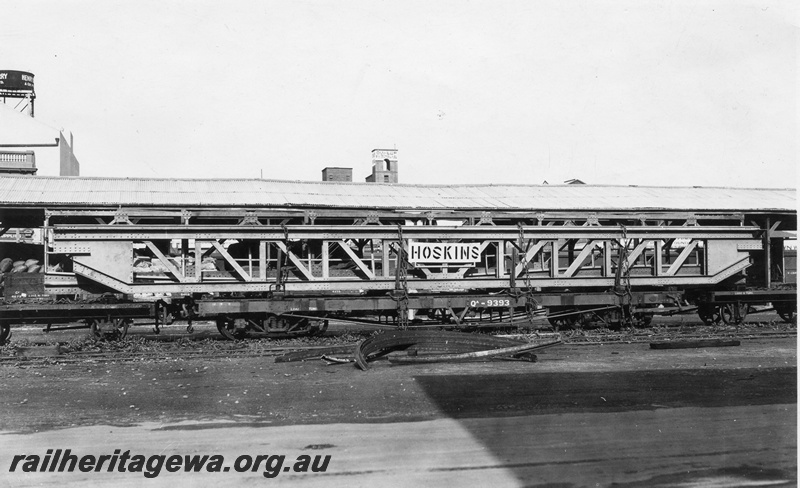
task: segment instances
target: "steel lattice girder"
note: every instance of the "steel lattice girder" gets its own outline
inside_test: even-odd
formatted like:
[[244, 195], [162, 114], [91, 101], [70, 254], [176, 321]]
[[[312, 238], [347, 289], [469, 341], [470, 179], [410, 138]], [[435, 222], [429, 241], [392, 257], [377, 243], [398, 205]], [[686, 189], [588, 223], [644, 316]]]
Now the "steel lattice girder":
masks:
[[561, 221], [576, 221], [597, 223], [601, 221], [651, 222], [666, 221], [680, 222], [691, 221], [723, 221], [740, 222], [745, 218], [743, 213], [720, 212], [716, 213], [684, 211], [655, 211], [633, 212], [599, 210], [573, 211], [487, 210], [392, 210], [339, 208], [335, 209], [298, 207], [292, 208], [232, 208], [200, 209], [196, 208], [174, 209], [140, 208], [136, 207], [117, 207], [105, 209], [60, 209], [50, 208], [44, 209], [45, 218], [63, 221], [79, 217], [114, 217], [122, 211], [131, 218], [146, 220], [201, 220], [205, 221], [239, 219], [249, 215], [263, 224], [270, 219], [301, 218], [305, 221], [320, 220], [362, 219], [374, 222], [387, 222], [401, 220], [414, 220], [461, 219], [466, 221], [484, 218], [488, 215], [493, 221], [510, 221], [519, 222], [535, 220], [542, 222]]
[[[124, 225], [82, 226], [58, 225], [52, 227], [54, 238], [58, 240], [147, 240], [170, 239], [243, 239], [283, 241], [287, 238], [294, 240], [353, 239], [396, 240], [398, 236], [398, 226], [329, 226], [307, 225], [275, 226], [226, 226]], [[755, 226], [572, 226], [425, 226], [404, 225], [401, 230], [406, 239], [493, 239], [516, 240], [521, 236], [526, 239], [620, 239], [624, 238], [665, 239], [685, 238], [704, 239], [739, 239], [752, 238], [760, 229]]]
[[[655, 250], [648, 276], [631, 276], [631, 284], [648, 286], [713, 284], [736, 274], [750, 265], [745, 251], [759, 249], [758, 226], [680, 226], [530, 226], [526, 227], [498, 226], [403, 226], [399, 228], [387, 226], [194, 226], [140, 226], [127, 224], [95, 226], [55, 226], [51, 233], [54, 253], [79, 255], [74, 260], [76, 273], [124, 293], [264, 292], [272, 290], [277, 282], [266, 275], [267, 253], [273, 247], [286, 255], [300, 274], [280, 284], [288, 291], [313, 291], [336, 290], [351, 293], [364, 289], [388, 290], [396, 286], [389, 264], [396, 262], [397, 256], [390, 257], [390, 244], [399, 240], [401, 230], [404, 239], [423, 242], [480, 240], [482, 253], [490, 243], [495, 249], [493, 271], [464, 278], [465, 270], [480, 267], [480, 263], [439, 265], [445, 272], [433, 273], [424, 266], [417, 267], [425, 278], [410, 277], [409, 282], [415, 289], [464, 292], [473, 289], [495, 289], [509, 286], [509, 281], [531, 271], [527, 266], [537, 253], [550, 253], [549, 268], [525, 277], [529, 287], [606, 287], [615, 285], [612, 262], [612, 242], [619, 248], [625, 240], [639, 242], [628, 257], [628, 266], [633, 265], [648, 245]], [[206, 281], [196, 267], [194, 277], [185, 276], [172, 265], [167, 266], [174, 281], [138, 283], [127, 277], [126, 264], [92, 257], [95, 253], [103, 257], [106, 248], [142, 241], [151, 250], [157, 250], [152, 241], [173, 239], [196, 240], [195, 255], [198, 242], [211, 243], [235, 270], [237, 274]], [[330, 277], [328, 245], [335, 242], [348, 251], [346, 239], [366, 241], [383, 240], [383, 254], [369, 266], [350, 250], [348, 260], [360, 270], [361, 275]], [[225, 238], [259, 242], [259, 252], [250, 261], [259, 268], [258, 276], [254, 276], [233, 261], [221, 245]], [[691, 276], [677, 276], [684, 262], [700, 241], [706, 241], [713, 256], [714, 269], [698, 261]], [[298, 257], [286, 245], [289, 240], [323, 243], [322, 257]], [[688, 244], [674, 261], [666, 261], [668, 269], [662, 269], [662, 241], [671, 242], [677, 239], [688, 240]], [[584, 264], [598, 244], [603, 254], [600, 276], [583, 273]], [[504, 260], [511, 257], [504, 248], [512, 245], [524, 251], [534, 240], [538, 241], [506, 268]], [[568, 245], [574, 250], [582, 246], [576, 257], [571, 250], [565, 267], [553, 258]], [[322, 264], [322, 271], [315, 276], [311, 269], [311, 260]], [[382, 274], [376, 272], [376, 261], [382, 269]], [[124, 260], [125, 250], [116, 253]], [[270, 259], [270, 263], [277, 264], [277, 259]], [[62, 281], [58, 286], [70, 286]]]

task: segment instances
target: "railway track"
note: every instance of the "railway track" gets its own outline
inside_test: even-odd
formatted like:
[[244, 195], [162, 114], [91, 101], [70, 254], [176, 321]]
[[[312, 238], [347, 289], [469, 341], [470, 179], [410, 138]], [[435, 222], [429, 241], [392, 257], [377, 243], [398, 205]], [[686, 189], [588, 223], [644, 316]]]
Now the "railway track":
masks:
[[[98, 341], [88, 338], [63, 342], [24, 340], [18, 344], [12, 343], [0, 349], [0, 364], [68, 364], [83, 363], [188, 360], [197, 358], [208, 359], [236, 359], [260, 357], [273, 358], [294, 351], [309, 351], [339, 346], [355, 348], [359, 341], [371, 335], [374, 331], [362, 330], [357, 332], [332, 333], [319, 337], [299, 339], [255, 339], [231, 342], [208, 336], [194, 340], [185, 336], [154, 338], [143, 336], [133, 336], [121, 341], [109, 342]], [[664, 326], [660, 325], [630, 330], [614, 331], [604, 328], [555, 332], [541, 330], [527, 331], [507, 330], [504, 335], [519, 335], [535, 340], [560, 339], [565, 345], [580, 346], [644, 343], [660, 341], [718, 339], [767, 340], [797, 337], [796, 325], [789, 324], [753, 324], [719, 327], [683, 324]]]
[[675, 331], [664, 331], [652, 334], [642, 333], [627, 334], [623, 333], [616, 333], [597, 335], [576, 333], [562, 335], [564, 343], [579, 345], [623, 343], [647, 343], [656, 341], [673, 340], [718, 339], [724, 338], [745, 339], [775, 339], [797, 337], [796, 329], [760, 331], [756, 330], [721, 330], [690, 333]]
[[[165, 361], [183, 359], [235, 359], [259, 357], [276, 357], [291, 351], [321, 349], [326, 349], [330, 346], [320, 345], [305, 345], [262, 347], [255, 347], [244, 344], [234, 348], [209, 348], [206, 344], [196, 343], [187, 347], [174, 348], [164, 347], [163, 343], [150, 344], [148, 350], [129, 351], [125, 349], [81, 351], [68, 351], [65, 346], [58, 344], [54, 345], [18, 347], [7, 353], [0, 354], [0, 364], [5, 364], [18, 362], [25, 363], [57, 363], [62, 364], [77, 363], [108, 362]], [[354, 348], [357, 342], [345, 343]]]
[[[188, 350], [172, 350], [132, 352], [65, 352], [57, 355], [47, 356], [0, 356], [0, 363], [5, 363], [18, 361], [31, 362], [71, 363], [92, 362], [120, 362], [169, 360], [198, 358], [207, 359], [233, 359], [253, 357], [274, 357], [290, 351], [295, 351], [299, 349], [313, 349], [309, 347], [291, 347], [287, 347], [263, 349], [258, 351], [250, 351], [246, 349], [210, 352], [202, 349]], [[355, 347], [355, 343], [351, 346]]]

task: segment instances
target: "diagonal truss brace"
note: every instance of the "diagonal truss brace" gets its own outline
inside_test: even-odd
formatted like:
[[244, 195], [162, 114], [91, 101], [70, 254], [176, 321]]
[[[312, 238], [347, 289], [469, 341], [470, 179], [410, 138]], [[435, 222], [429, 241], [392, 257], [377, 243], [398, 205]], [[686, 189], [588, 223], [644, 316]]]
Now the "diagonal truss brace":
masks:
[[373, 280], [375, 279], [375, 275], [372, 272], [355, 253], [349, 245], [343, 239], [341, 240], [335, 241], [345, 252], [349, 256], [353, 263], [357, 265], [360, 270], [366, 275], [368, 279]]
[[289, 259], [297, 268], [304, 277], [309, 280], [312, 281], [316, 279], [313, 275], [296, 255], [290, 251], [288, 249], [285, 243], [280, 241], [274, 242], [280, 250], [286, 254]]
[[151, 241], [144, 241], [149, 250], [156, 256], [159, 260], [175, 277], [179, 282], [186, 282], [186, 278], [183, 273], [179, 270], [175, 266]]
[[551, 241], [547, 240], [540, 240], [529, 249], [525, 254], [523, 260], [516, 264], [514, 275], [515, 277], [519, 277], [523, 270], [526, 264], [531, 262], [536, 254], [542, 250]]
[[699, 242], [698, 240], [692, 240], [683, 250], [673, 263], [665, 274], [665, 276], [674, 276], [681, 267], [691, 253], [697, 246]]
[[587, 242], [583, 248], [578, 255], [564, 273], [563, 276], [565, 277], [569, 277], [573, 276], [576, 271], [581, 267], [586, 259], [592, 252], [599, 242], [595, 240], [590, 240], [592, 241]]
[[214, 240], [210, 243], [234, 269], [241, 277], [246, 282], [252, 281], [252, 278], [236, 261], [227, 251], [219, 241]]

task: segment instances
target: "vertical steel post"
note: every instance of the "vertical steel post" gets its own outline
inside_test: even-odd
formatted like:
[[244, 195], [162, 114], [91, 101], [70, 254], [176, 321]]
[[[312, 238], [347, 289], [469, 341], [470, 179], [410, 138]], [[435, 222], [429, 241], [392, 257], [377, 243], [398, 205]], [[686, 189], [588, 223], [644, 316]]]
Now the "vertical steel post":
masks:
[[189, 253], [189, 243], [188, 239], [181, 239], [181, 272], [185, 277], [186, 275], [187, 268], [186, 264]]
[[655, 241], [654, 254], [654, 276], [658, 277], [662, 275], [663, 269], [662, 258], [663, 248], [663, 244], [660, 238]]
[[202, 250], [201, 241], [195, 238], [195, 281], [199, 284], [202, 280], [202, 273], [203, 257]]
[[259, 243], [259, 251], [258, 255], [259, 263], [259, 269], [260, 271], [259, 276], [262, 281], [267, 281], [267, 248], [268, 250], [267, 242], [262, 239]]
[[613, 276], [612, 269], [612, 244], [611, 240], [607, 240], [604, 242], [603, 261], [603, 269], [602, 276], [607, 277]]
[[278, 249], [276, 267], [276, 290], [281, 290], [282, 292], [283, 286], [283, 263], [284, 259], [283, 257], [284, 253], [280, 247]]
[[554, 278], [558, 277], [559, 271], [559, 255], [560, 251], [559, 240], [555, 240], [551, 242], [551, 256], [550, 277]]
[[497, 241], [497, 257], [496, 278], [502, 278], [504, 274], [504, 260], [505, 258], [504, 241]]
[[322, 242], [321, 254], [322, 258], [322, 278], [327, 280], [330, 276], [329, 271], [329, 267], [330, 259], [329, 261], [330, 251], [330, 246], [329, 248], [330, 241], [324, 239]]
[[382, 265], [382, 276], [387, 279], [390, 275], [390, 242], [386, 239], [382, 239], [382, 257], [381, 261]]
[[516, 267], [518, 259], [518, 253], [517, 248], [512, 246], [511, 260], [510, 271], [510, 288], [515, 290], [516, 286]]

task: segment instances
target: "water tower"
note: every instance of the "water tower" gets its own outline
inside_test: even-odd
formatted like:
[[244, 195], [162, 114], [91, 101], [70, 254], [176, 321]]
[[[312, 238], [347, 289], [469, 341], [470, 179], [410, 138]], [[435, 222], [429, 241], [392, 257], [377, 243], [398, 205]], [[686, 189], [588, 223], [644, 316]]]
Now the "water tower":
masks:
[[34, 116], [34, 103], [35, 99], [34, 84], [34, 75], [28, 72], [11, 70], [0, 70], [0, 100], [5, 104], [11, 106], [16, 110], [26, 113], [32, 117]]

